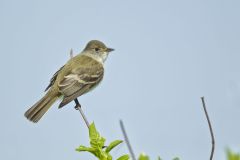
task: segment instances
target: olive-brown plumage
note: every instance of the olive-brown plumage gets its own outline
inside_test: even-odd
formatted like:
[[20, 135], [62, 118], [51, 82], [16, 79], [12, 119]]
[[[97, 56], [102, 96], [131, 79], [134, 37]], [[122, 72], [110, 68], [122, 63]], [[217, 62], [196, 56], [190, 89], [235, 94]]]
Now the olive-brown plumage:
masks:
[[48, 110], [59, 97], [63, 97], [63, 99], [59, 106], [59, 108], [64, 106], [73, 100], [94, 88], [102, 80], [104, 73], [104, 62], [107, 57], [109, 52], [114, 50], [106, 47], [105, 44], [97, 40], [93, 40], [88, 43], [83, 51], [79, 54], [72, 58], [62, 67], [55, 73], [51, 79], [49, 84], [46, 89], [47, 92], [43, 98], [41, 99], [29, 109], [24, 114], [26, 118], [33, 122], [38, 122], [41, 118]]

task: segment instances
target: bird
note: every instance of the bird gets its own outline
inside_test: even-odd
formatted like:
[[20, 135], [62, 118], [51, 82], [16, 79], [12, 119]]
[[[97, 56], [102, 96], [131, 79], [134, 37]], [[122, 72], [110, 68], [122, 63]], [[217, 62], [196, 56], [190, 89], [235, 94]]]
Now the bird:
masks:
[[110, 52], [114, 51], [114, 49], [108, 47], [102, 42], [98, 40], [90, 40], [87, 44], [83, 51], [69, 60], [68, 60], [66, 64], [61, 67], [52, 77], [49, 84], [45, 90], [46, 94], [30, 108], [25, 112], [24, 116], [29, 120], [35, 123], [37, 123], [49, 109], [56, 101], [58, 99], [62, 99], [61, 103], [59, 104], [58, 108], [61, 108], [77, 98], [78, 97], [88, 92], [93, 89], [102, 81], [104, 74], [104, 64]]

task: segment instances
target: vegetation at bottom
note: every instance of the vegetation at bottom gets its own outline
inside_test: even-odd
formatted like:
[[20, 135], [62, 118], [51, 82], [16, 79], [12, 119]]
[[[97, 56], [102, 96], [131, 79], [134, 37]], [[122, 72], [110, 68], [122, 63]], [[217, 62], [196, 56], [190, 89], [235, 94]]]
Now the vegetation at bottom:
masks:
[[[110, 143], [109, 145], [105, 146], [105, 143], [106, 139], [100, 135], [100, 134], [97, 130], [94, 123], [92, 123], [89, 127], [89, 134], [90, 146], [88, 147], [81, 145], [77, 148], [76, 147], [76, 151], [81, 152], [88, 152], [96, 157], [100, 160], [113, 160], [112, 156], [110, 153], [110, 151], [123, 142], [122, 140], [116, 140]], [[227, 154], [227, 160], [240, 160], [240, 153], [236, 153], [232, 151], [229, 149], [228, 148], [226, 152]], [[150, 160], [149, 156], [144, 153], [141, 153], [138, 157], [138, 159], [136, 160]], [[127, 154], [125, 154], [116, 159], [117, 160], [130, 160], [130, 156]], [[172, 159], [175, 160], [181, 160], [177, 157], [176, 157]], [[158, 156], [157, 160], [164, 160], [159, 157]]]

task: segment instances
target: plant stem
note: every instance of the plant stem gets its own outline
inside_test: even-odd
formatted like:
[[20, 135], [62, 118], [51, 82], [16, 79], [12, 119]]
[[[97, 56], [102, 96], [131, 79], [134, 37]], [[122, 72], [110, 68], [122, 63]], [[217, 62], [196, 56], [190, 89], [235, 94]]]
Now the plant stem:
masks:
[[85, 115], [84, 114], [84, 113], [79, 102], [77, 98], [75, 99], [74, 100], [76, 105], [75, 108], [77, 111], [78, 109], [87, 127], [89, 128], [89, 123]]
[[205, 114], [208, 124], [211, 136], [212, 147], [210, 156], [210, 160], [214, 159], [213, 158], [214, 151], [215, 147], [215, 140], [213, 131], [209, 116], [208, 115], [207, 108], [206, 110], [206, 105], [204, 99], [204, 97], [201, 97], [202, 103], [204, 110]]
[[129, 151], [132, 158], [132, 160], [136, 160], [135, 155], [132, 148], [127, 135], [124, 125], [122, 120], [120, 120], [120, 125], [124, 138]]

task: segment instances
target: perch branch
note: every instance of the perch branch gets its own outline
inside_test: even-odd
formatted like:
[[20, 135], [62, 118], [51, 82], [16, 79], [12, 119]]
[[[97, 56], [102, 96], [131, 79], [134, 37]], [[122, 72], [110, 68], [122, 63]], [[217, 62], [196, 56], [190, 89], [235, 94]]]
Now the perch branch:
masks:
[[89, 123], [85, 115], [84, 114], [84, 113], [79, 102], [77, 98], [75, 99], [74, 100], [75, 104], [76, 104], [75, 108], [77, 111], [78, 109], [87, 127], [89, 128]]

